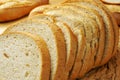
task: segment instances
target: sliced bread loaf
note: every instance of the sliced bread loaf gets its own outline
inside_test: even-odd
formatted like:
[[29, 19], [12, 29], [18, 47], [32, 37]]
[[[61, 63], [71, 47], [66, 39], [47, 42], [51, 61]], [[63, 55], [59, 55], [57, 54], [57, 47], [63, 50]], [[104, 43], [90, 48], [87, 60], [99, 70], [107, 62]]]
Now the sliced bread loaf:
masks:
[[[86, 48], [87, 52], [91, 52], [90, 49], [92, 49], [87, 47], [91, 45], [88, 45], [91, 43], [88, 43], [92, 40], [92, 36], [91, 27], [89, 26], [88, 28], [88, 24], [86, 27], [86, 25], [82, 26], [80, 24], [78, 24], [78, 23], [82, 22], [83, 23], [81, 24], [86, 23], [85, 18], [83, 18], [77, 15], [79, 14], [76, 13], [75, 15], [74, 11], [67, 9], [65, 9], [63, 7], [57, 8], [56, 8], [45, 11], [44, 13], [50, 15], [54, 16], [58, 17], [56, 16], [61, 16], [69, 18], [69, 16], [71, 16], [70, 19], [75, 20], [75, 18], [78, 22], [77, 21], [77, 25], [74, 26], [72, 25], [71, 29], [74, 31], [75, 28], [77, 31], [76, 26], [79, 28], [77, 29], [80, 29], [80, 25], [82, 29], [83, 28], [84, 28], [86, 32], [84, 36], [86, 35], [86, 39], [87, 38], [86, 40], [88, 40], [84, 43], [86, 43]], [[78, 76], [77, 72], [80, 72], [78, 70], [80, 70], [83, 64], [81, 65], [81, 61], [80, 59], [80, 63], [75, 66], [75, 70], [76, 68], [77, 71], [73, 70], [72, 77], [70, 78], [76, 78], [77, 74]], [[86, 63], [87, 61], [85, 60], [89, 60], [92, 55], [91, 53], [87, 53], [89, 54], [86, 56], [89, 56], [85, 58], [87, 59], [83, 59], [83, 63], [84, 63], [85, 61], [85, 65], [88, 64]], [[85, 71], [88, 69], [86, 68], [87, 66], [85, 66], [84, 67], [84, 69], [87, 69]], [[81, 57], [82, 58], [84, 58], [83, 54]], [[73, 22], [75, 25], [75, 21]], [[76, 67], [76, 66], [80, 66], [78, 67]], [[89, 64], [91, 65], [90, 62]], [[75, 16], [76, 14], [77, 16]], [[70, 21], [69, 23], [71, 23]], [[85, 52], [84, 54], [86, 54]], [[68, 22], [67, 23], [68, 25]]]
[[[78, 13], [79, 16], [83, 16], [85, 20], [85, 18], [86, 18], [91, 21], [92, 24], [88, 24], [93, 26], [89, 26], [90, 29], [91, 27], [92, 36], [92, 40], [89, 46], [90, 46], [92, 47], [88, 47], [88, 48], [86, 52], [87, 53], [93, 54], [92, 55], [89, 60], [90, 61], [89, 64], [91, 63], [91, 64], [88, 69], [88, 72], [91, 68], [92, 67], [93, 67], [94, 62], [95, 64], [94, 59], [95, 61], [94, 57], [96, 56], [96, 54], [98, 47], [99, 31], [98, 26], [96, 23], [94, 18], [90, 17], [92, 15], [87, 14], [88, 11], [85, 9], [81, 7], [78, 7], [70, 4], [68, 5], [69, 4], [64, 4], [60, 6], [57, 7], [61, 8], [62, 6], [62, 9], [69, 9], [75, 11], [77, 13]], [[86, 32], [86, 33], [90, 32], [87, 30], [90, 30], [86, 27], [85, 26]], [[83, 73], [87, 73], [83, 71], [86, 71], [84, 70], [82, 71], [81, 69], [82, 74]], [[84, 21], [84, 24], [87, 24], [89, 22], [85, 23]], [[93, 51], [89, 52], [91, 48], [91, 50]], [[86, 37], [90, 37], [89, 36], [87, 33], [88, 36]], [[79, 18], [79, 19], [83, 20], [80, 18]], [[88, 62], [87, 60], [86, 62]]]
[[[99, 31], [98, 35], [99, 35], [98, 41], [99, 45], [98, 43], [98, 49], [96, 50], [97, 51], [93, 53], [95, 53], [94, 60], [95, 61], [94, 66], [98, 65], [100, 62], [102, 58], [104, 48], [105, 34], [104, 24], [102, 18], [98, 12], [94, 10], [90, 9], [86, 6], [85, 5], [81, 5], [74, 3], [65, 3], [65, 5], [68, 5], [77, 6], [77, 11], [80, 10], [85, 11], [84, 15], [85, 14], [86, 14], [93, 19], [94, 19], [97, 24], [98, 29], [99, 28], [98, 32]], [[83, 9], [80, 8], [85, 8]], [[79, 8], [81, 9], [78, 9]]]
[[[39, 12], [43, 13], [46, 9], [49, 9], [49, 8], [45, 8], [41, 10], [41, 7], [38, 8], [38, 9], [35, 10], [33, 12], [32, 11], [30, 16], [37, 14]], [[94, 57], [94, 54], [95, 52], [94, 51], [96, 51], [95, 49], [93, 49], [94, 51], [92, 52], [93, 53], [93, 56], [91, 57], [91, 59], [90, 59], [92, 63], [94, 63], [94, 58], [93, 58]], [[96, 33], [94, 32], [94, 35], [96, 35], [98, 31], [96, 31]], [[56, 6], [53, 7], [50, 7], [54, 9]], [[92, 66], [94, 65], [92, 64]], [[56, 12], [58, 14], [59, 12], [58, 13]], [[86, 71], [84, 70], [84, 71]], [[47, 7], [47, 6], [46, 6]], [[59, 6], [58, 6], [59, 7]], [[63, 7], [63, 6], [62, 7]], [[39, 8], [40, 8], [40, 9]], [[40, 10], [40, 11], [39, 10]], [[49, 14], [48, 14], [49, 15]], [[54, 15], [53, 16], [54, 16]], [[97, 28], [97, 27], [96, 27]], [[94, 29], [93, 30], [94, 30]], [[89, 40], [89, 39], [88, 40]], [[96, 42], [95, 42], [96, 43]], [[90, 48], [90, 47], [89, 48]], [[89, 56], [89, 55], [88, 55]], [[91, 59], [92, 59], [92, 60]]]
[[84, 2], [82, 3], [83, 5], [87, 4], [85, 5], [89, 4], [89, 6], [93, 9], [97, 10], [102, 16], [105, 24], [106, 25], [105, 28], [106, 34], [105, 39], [106, 37], [105, 42], [105, 47], [104, 52], [101, 63], [99, 64], [102, 65], [106, 63], [110, 60], [113, 55], [112, 56], [113, 52], [113, 51], [115, 43], [115, 34], [113, 28], [113, 23], [112, 23], [110, 15], [107, 13], [111, 13], [109, 12], [108, 12], [104, 9], [104, 5], [100, 5], [103, 4], [99, 1], [95, 0], [91, 0], [91, 1]]
[[[94, 29], [98, 27], [95, 26], [95, 28], [93, 24], [95, 23], [91, 24], [92, 20], [81, 14], [81, 15], [73, 10], [75, 7], [71, 8], [73, 7], [67, 6], [69, 7], [65, 6], [58, 6], [58, 7], [48, 10], [47, 10], [43, 13], [46, 14], [54, 16], [65, 16], [69, 18], [69, 15], [71, 19], [78, 19], [76, 20], [80, 21], [84, 23], [85, 32], [86, 36], [86, 43], [87, 41], [86, 47], [87, 45], [86, 50], [87, 50], [85, 54], [83, 62], [83, 66], [81, 70], [79, 71], [83, 72], [80, 74], [85, 74], [87, 72], [88, 68], [91, 68], [93, 66], [94, 62], [94, 52], [92, 55], [91, 50], [91, 49], [90, 45], [94, 45], [90, 43], [92, 42], [90, 41], [94, 40], [94, 37], [92, 38], [94, 32], [95, 39], [98, 31]], [[92, 28], [94, 30], [92, 33]], [[77, 76], [77, 73], [76, 74]]]
[[50, 57], [48, 49], [46, 44], [44, 40], [41, 38], [37, 36], [34, 36], [30, 34], [21, 32], [14, 32], [10, 33], [2, 34], [0, 37], [0, 57], [1, 55], [0, 62], [0, 80], [2, 76], [2, 80], [49, 80], [50, 72]]
[[[104, 56], [104, 61], [105, 63], [110, 59], [112, 55], [112, 51], [114, 46], [114, 34], [112, 24], [110, 18], [110, 16], [104, 11], [106, 10], [104, 10], [97, 4], [96, 4], [94, 0], [77, 0], [79, 1], [75, 3], [81, 5], [85, 5], [88, 6], [89, 9], [95, 10], [102, 16], [105, 26], [105, 35], [106, 33], [105, 38], [105, 45], [104, 52], [103, 56]], [[96, 65], [99, 66], [101, 65]], [[101, 58], [103, 59], [103, 57]]]
[[64, 68], [65, 66], [66, 54], [65, 43], [64, 36], [60, 28], [59, 28], [54, 24], [50, 23], [46, 21], [44, 22], [42, 21], [38, 22], [37, 20], [33, 20], [29, 19], [30, 20], [26, 20], [13, 25], [6, 30], [5, 32], [9, 32], [20, 31], [28, 32], [42, 37], [46, 42], [50, 53], [51, 61], [51, 74], [50, 79], [53, 80], [62, 80]]

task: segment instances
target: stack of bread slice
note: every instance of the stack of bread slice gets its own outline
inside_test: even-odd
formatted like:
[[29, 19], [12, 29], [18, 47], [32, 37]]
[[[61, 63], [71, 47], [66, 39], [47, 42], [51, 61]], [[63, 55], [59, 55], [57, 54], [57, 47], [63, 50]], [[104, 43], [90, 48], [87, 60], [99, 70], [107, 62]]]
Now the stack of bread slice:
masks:
[[[74, 80], [78, 78], [82, 78], [88, 72], [92, 69], [98, 67], [107, 63], [116, 52], [118, 43], [118, 27], [113, 17], [109, 11], [100, 1], [96, 0], [66, 0], [60, 4], [56, 5], [46, 5], [38, 7], [32, 10], [29, 16], [29, 18], [9, 26], [6, 30], [0, 37], [0, 47], [1, 53], [0, 55], [3, 56], [0, 60], [1, 64], [0, 65], [0, 78], [2, 78], [6, 80]], [[27, 73], [23, 74], [23, 73], [27, 71]], [[7, 45], [9, 44], [10, 46]]]

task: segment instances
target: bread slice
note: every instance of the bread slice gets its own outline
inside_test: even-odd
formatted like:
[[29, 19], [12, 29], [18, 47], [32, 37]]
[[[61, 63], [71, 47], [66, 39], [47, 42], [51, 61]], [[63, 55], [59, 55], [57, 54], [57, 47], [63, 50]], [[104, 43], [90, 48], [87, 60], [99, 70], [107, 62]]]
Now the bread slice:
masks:
[[120, 0], [101, 0], [102, 2], [110, 4], [120, 4]]
[[49, 80], [50, 72], [50, 57], [48, 49], [46, 44], [44, 40], [41, 38], [37, 36], [32, 35], [27, 33], [19, 32], [14, 32], [10, 33], [2, 34], [0, 37], [0, 57], [1, 55], [0, 64], [0, 80], [2, 77], [2, 80], [44, 80]]
[[66, 43], [67, 57], [65, 69], [66, 73], [65, 74], [67, 79], [74, 63], [75, 58], [77, 49], [77, 39], [71, 30], [68, 25], [60, 21], [58, 22], [54, 20], [54, 17], [47, 15], [43, 14], [39, 14], [38, 12], [38, 14], [31, 16], [30, 19], [33, 18], [31, 19], [42, 21], [47, 21], [55, 23], [62, 31], [63, 32]]
[[38, 22], [38, 20], [34, 20], [28, 19], [30, 20], [26, 20], [13, 25], [6, 30], [6, 32], [22, 31], [25, 32], [31, 33], [42, 37], [46, 42], [50, 53], [51, 61], [51, 74], [50, 79], [53, 80], [62, 80], [64, 68], [65, 66], [66, 54], [65, 43], [64, 36], [60, 28], [58, 28], [55, 24], [47, 22], [48, 21], [43, 22], [43, 21]]
[[[47, 4], [48, 2], [48, 0], [33, 0], [35, 1], [31, 0], [22, 0], [24, 1], [18, 0], [1, 0], [0, 3], [0, 22], [2, 22], [14, 20], [22, 17], [28, 14], [29, 14], [30, 11], [37, 6], [44, 4]], [[16, 13], [17, 11], [17, 15]]]

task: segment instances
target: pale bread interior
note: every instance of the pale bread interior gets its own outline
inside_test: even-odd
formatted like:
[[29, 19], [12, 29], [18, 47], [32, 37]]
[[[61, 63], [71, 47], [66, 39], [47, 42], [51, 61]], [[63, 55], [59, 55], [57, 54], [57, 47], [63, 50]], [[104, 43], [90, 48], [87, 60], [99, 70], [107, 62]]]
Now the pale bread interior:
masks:
[[41, 53], [40, 49], [36, 43], [33, 39], [27, 36], [19, 34], [15, 33], [17, 34], [7, 34], [0, 36], [0, 54], [1, 52], [0, 57], [1, 55], [0, 64], [1, 62], [0, 67], [0, 75], [4, 78], [2, 79], [9, 80], [40, 80], [40, 76], [42, 71], [42, 56], [41, 58], [42, 51]]

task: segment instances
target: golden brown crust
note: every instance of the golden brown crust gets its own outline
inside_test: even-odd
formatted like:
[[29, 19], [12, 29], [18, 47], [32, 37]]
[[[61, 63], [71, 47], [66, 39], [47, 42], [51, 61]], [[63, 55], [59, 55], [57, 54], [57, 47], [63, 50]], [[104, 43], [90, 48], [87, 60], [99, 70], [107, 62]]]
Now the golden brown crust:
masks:
[[[32, 8], [33, 7], [22, 7], [24, 8], [20, 8], [8, 9], [0, 10], [0, 22], [4, 22], [14, 20], [22, 17], [28, 14]], [[17, 11], [17, 15], [16, 13]]]

